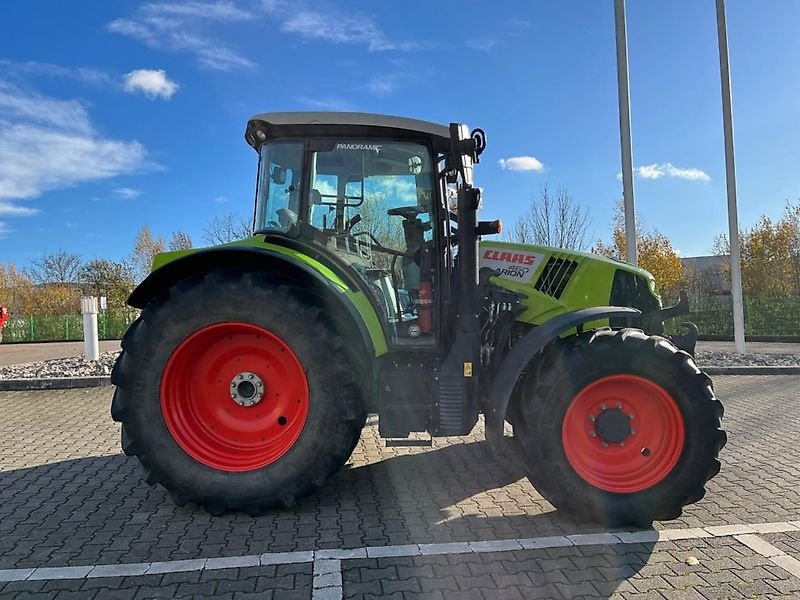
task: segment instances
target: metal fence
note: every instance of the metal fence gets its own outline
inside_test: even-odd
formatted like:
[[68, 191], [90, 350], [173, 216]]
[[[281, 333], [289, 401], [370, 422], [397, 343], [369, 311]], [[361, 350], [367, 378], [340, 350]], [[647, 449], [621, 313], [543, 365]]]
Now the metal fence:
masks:
[[[744, 296], [745, 334], [751, 336], [800, 337], [800, 297], [775, 297], [769, 298]], [[731, 296], [709, 296], [690, 299], [690, 315], [684, 320], [690, 320], [698, 326], [701, 336], [733, 336], [733, 313]], [[668, 325], [668, 331], [672, 332], [676, 331], [681, 320], [680, 316]]]
[[[800, 337], [800, 297], [784, 297], [766, 298], [744, 297], [745, 333], [750, 336]], [[81, 315], [10, 318], [2, 330], [3, 342], [78, 341], [83, 340], [83, 323]], [[683, 320], [690, 320], [697, 325], [702, 336], [733, 336], [732, 300], [730, 296], [709, 296], [690, 299], [691, 314], [684, 319], [676, 318], [667, 324], [667, 332], [672, 333], [680, 331], [679, 323]], [[138, 315], [137, 311], [128, 311], [118, 314], [98, 314], [98, 326], [100, 339], [120, 339], [129, 326]]]
[[[83, 319], [81, 315], [65, 315], [63, 316], [51, 316], [16, 318], [12, 318], [7, 321], [2, 331], [3, 343], [20, 342], [61, 341], [83, 341]], [[98, 314], [98, 327], [100, 340], [109, 340], [120, 339], [129, 326], [137, 316], [137, 312], [127, 312], [120, 314]]]

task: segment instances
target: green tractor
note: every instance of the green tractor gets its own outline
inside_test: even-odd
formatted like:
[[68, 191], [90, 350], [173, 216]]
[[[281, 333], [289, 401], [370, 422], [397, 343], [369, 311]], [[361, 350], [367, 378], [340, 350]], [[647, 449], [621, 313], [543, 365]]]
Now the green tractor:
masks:
[[156, 258], [153, 271], [128, 299], [142, 313], [126, 334], [111, 378], [116, 387], [111, 413], [122, 425], [122, 449], [142, 462], [148, 484], [162, 483], [178, 504], [199, 503], [215, 515], [231, 509], [257, 515], [274, 506], [289, 506], [320, 487], [349, 459], [370, 412], [378, 412], [381, 437], [408, 444], [411, 432], [428, 432], [430, 436], [468, 436], [483, 415], [486, 439], [495, 447], [502, 442], [507, 421], [529, 480], [559, 510], [607, 525], [643, 525], [680, 516], [682, 507], [703, 497], [705, 483], [719, 471], [718, 455], [727, 438], [719, 426], [723, 411], [709, 379], [692, 360], [696, 328], [679, 337], [664, 336], [663, 321], [688, 310], [685, 296], [677, 306], [663, 309], [653, 277], [646, 271], [599, 256], [545, 247], [481, 240], [500, 231], [500, 222], [477, 220], [481, 191], [473, 185], [472, 171], [486, 145], [484, 133], [456, 123], [446, 126], [406, 118], [354, 113], [268, 113], [250, 119], [244, 136], [259, 156], [253, 237], [213, 248], [163, 253]]

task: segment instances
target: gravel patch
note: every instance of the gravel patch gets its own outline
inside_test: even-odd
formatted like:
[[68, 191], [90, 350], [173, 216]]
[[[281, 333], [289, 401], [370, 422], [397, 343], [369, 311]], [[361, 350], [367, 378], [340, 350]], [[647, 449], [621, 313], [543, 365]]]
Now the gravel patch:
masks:
[[756, 353], [738, 354], [730, 352], [714, 351], [708, 352], [698, 351], [696, 357], [698, 364], [702, 367], [755, 366], [800, 366], [800, 355], [796, 354], [776, 354]]
[[[0, 368], [0, 379], [44, 379], [60, 377], [109, 376], [119, 352], [103, 352], [98, 361], [88, 361], [81, 357], [62, 358], [9, 366]], [[800, 354], [776, 354], [750, 353], [741, 355], [729, 352], [713, 351], [697, 351], [697, 362], [702, 367], [755, 366], [800, 366]]]
[[37, 362], [8, 366], [0, 368], [0, 380], [9, 379], [45, 379], [61, 377], [76, 377], [109, 376], [119, 352], [103, 352], [98, 361], [87, 361], [84, 356], [54, 359]]

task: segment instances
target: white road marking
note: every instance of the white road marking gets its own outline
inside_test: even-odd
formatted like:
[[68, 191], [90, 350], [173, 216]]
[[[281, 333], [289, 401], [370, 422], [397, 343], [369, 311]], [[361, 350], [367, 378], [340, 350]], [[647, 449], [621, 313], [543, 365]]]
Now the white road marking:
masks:
[[777, 565], [796, 577], [800, 579], [800, 560], [788, 555], [783, 551], [756, 535], [747, 534], [741, 535], [734, 535], [734, 538]]
[[[0, 583], [27, 580], [80, 579], [95, 577], [134, 576], [144, 574], [210, 570], [215, 569], [303, 563], [314, 563], [314, 600], [335, 598], [336, 588], [341, 595], [341, 560], [360, 558], [404, 557], [445, 554], [504, 552], [513, 550], [595, 545], [628, 544], [731, 536], [800, 578], [800, 561], [786, 554], [759, 537], [754, 533], [778, 533], [800, 530], [800, 521], [784, 522], [654, 530], [603, 532], [568, 535], [431, 544], [414, 544], [308, 551], [286, 552], [186, 560], [59, 567], [22, 568], [0, 570]], [[316, 590], [332, 590], [320, 597]]]
[[341, 600], [343, 596], [341, 560], [321, 558], [313, 561], [313, 567], [312, 600]]

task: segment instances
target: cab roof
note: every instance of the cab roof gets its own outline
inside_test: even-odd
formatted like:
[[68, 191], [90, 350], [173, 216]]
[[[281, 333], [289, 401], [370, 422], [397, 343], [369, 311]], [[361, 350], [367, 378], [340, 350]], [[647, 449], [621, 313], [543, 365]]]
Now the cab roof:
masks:
[[[264, 140], [284, 136], [328, 136], [405, 138], [422, 137], [433, 137], [435, 149], [442, 151], [449, 149], [450, 137], [448, 126], [421, 120], [388, 115], [350, 112], [275, 112], [256, 114], [248, 122], [245, 138], [252, 147], [258, 148]], [[258, 139], [255, 134], [257, 130], [263, 131], [267, 138]]]

